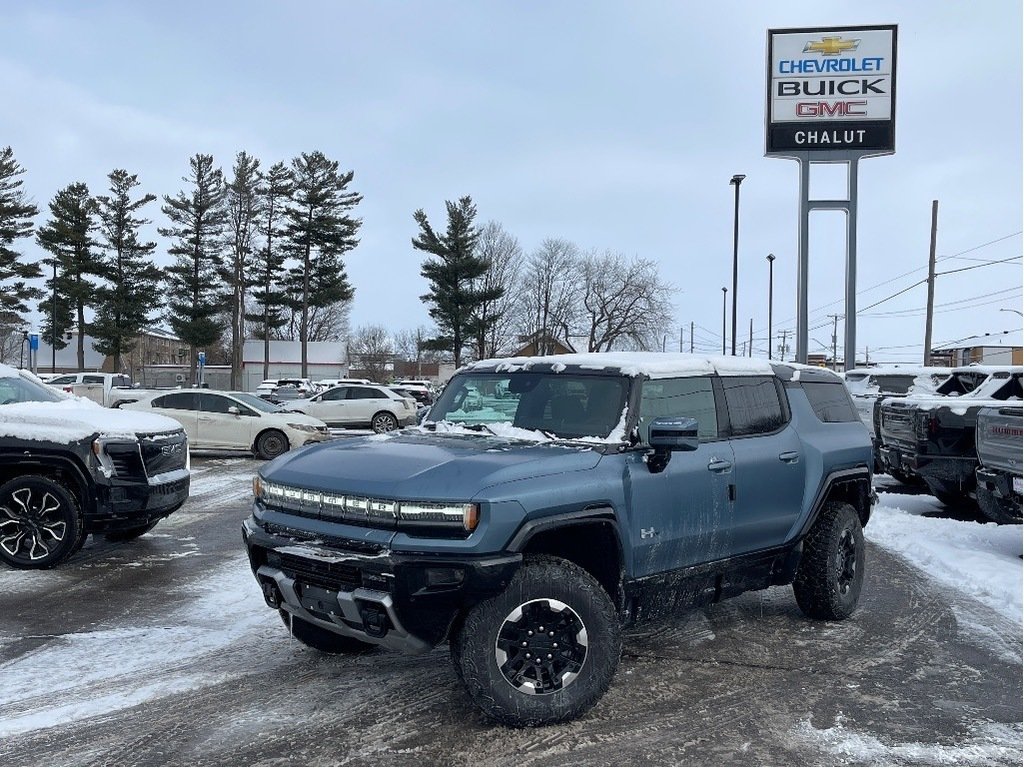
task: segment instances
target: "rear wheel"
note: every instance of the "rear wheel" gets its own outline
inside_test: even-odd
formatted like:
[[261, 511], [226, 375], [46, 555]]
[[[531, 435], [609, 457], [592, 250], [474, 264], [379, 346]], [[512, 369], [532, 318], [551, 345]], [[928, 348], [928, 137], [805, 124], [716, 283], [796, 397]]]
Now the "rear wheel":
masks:
[[857, 606], [863, 582], [865, 549], [861, 523], [857, 512], [850, 504], [842, 502], [829, 502], [819, 516], [803, 543], [803, 552], [793, 587], [799, 607], [809, 618], [823, 620], [842, 620], [851, 615]]
[[591, 575], [574, 564], [554, 557], [536, 557], [525, 562], [503, 593], [482, 602], [470, 609], [452, 638], [451, 653], [459, 677], [477, 706], [497, 721], [513, 726], [542, 725], [570, 721], [588, 711], [607, 690], [618, 663], [622, 643], [618, 618], [611, 598]]
[[12, 479], [0, 487], [0, 560], [17, 569], [43, 569], [53, 567], [68, 558], [81, 547], [86, 535], [77, 500], [71, 492], [57, 480], [42, 476], [29, 475]]
[[160, 519], [138, 526], [121, 530], [107, 532], [105, 535], [106, 540], [112, 542], [126, 542], [137, 538], [152, 530], [158, 523]]
[[356, 654], [365, 653], [375, 649], [374, 645], [334, 633], [297, 617], [285, 610], [279, 608], [279, 613], [282, 621], [293, 637], [305, 645], [320, 652], [334, 655], [341, 654]]
[[288, 450], [289, 444], [287, 436], [283, 433], [277, 430], [268, 430], [260, 435], [256, 442], [256, 453], [259, 458], [268, 460], [275, 458]]
[[398, 422], [394, 415], [386, 411], [382, 411], [374, 415], [371, 421], [371, 427], [375, 433], [382, 433], [398, 429]]

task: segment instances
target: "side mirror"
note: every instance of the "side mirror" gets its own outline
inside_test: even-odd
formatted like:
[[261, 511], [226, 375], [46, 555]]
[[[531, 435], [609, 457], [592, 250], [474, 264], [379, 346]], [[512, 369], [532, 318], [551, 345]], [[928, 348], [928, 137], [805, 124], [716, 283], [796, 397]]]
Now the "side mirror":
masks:
[[228, 413], [235, 416], [239, 416], [241, 412], [237, 406], [229, 406]]
[[696, 450], [699, 444], [697, 420], [689, 417], [658, 417], [651, 422], [649, 430], [649, 443], [654, 450], [653, 454], [648, 456], [648, 465], [652, 472], [661, 472], [668, 464], [672, 451], [691, 451]]

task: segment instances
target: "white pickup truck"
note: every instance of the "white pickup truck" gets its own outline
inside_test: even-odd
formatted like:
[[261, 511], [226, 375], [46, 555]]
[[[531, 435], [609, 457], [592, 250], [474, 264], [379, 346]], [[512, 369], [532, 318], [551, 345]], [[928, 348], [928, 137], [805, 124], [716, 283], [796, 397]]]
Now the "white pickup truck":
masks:
[[81, 373], [65, 374], [50, 381], [49, 385], [78, 396], [83, 397], [108, 407], [116, 408], [123, 404], [136, 401], [153, 393], [155, 390], [134, 388], [131, 379], [123, 374], [95, 372], [85, 372]]

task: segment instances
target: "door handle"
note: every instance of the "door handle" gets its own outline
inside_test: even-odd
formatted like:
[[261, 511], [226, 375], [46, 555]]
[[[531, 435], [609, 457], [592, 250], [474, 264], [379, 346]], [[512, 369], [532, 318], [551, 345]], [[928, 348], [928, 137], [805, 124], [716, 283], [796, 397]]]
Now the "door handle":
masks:
[[733, 466], [732, 462], [712, 457], [708, 465], [708, 470], [712, 472], [721, 473], [727, 472], [731, 470]]
[[796, 463], [799, 459], [799, 453], [796, 451], [786, 451], [779, 454], [778, 459], [785, 463]]

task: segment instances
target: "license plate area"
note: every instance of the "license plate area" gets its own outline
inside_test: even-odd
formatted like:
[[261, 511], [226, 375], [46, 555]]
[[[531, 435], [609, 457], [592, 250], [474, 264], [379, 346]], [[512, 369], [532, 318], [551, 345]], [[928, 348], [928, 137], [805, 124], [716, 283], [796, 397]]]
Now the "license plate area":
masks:
[[337, 599], [337, 593], [308, 583], [296, 582], [296, 591], [302, 607], [313, 615], [326, 620], [330, 620], [339, 613], [339, 605]]

